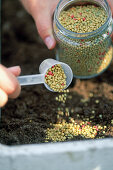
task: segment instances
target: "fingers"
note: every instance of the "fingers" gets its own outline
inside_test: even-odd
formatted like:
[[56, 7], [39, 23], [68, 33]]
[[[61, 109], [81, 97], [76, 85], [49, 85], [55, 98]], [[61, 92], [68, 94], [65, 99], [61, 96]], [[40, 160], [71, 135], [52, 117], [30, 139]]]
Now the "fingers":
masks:
[[45, 43], [48, 48], [49, 49], [53, 49], [55, 47], [56, 43], [55, 39], [53, 35], [52, 28], [52, 16], [55, 9], [59, 1], [59, 0], [31, 0], [33, 1], [29, 0], [20, 0], [24, 6], [27, 11], [31, 14], [35, 21], [37, 29], [41, 37]]
[[[50, 11], [50, 9], [46, 8], [45, 9], [46, 10], [39, 9], [37, 9], [38, 7], [34, 10], [34, 13], [33, 13], [37, 29], [41, 37], [45, 43], [48, 48], [49, 49], [53, 49], [55, 46], [56, 42], [53, 36], [52, 27], [52, 15]], [[44, 7], [42, 8], [44, 9]], [[38, 11], [40, 12], [37, 12]]]
[[[12, 98], [14, 98], [18, 97], [18, 96], [20, 93], [21, 88], [15, 76], [6, 68], [0, 64], [0, 88], [8, 95]], [[17, 68], [16, 72], [18, 70]], [[15, 72], [14, 69], [13, 72]]]
[[55, 47], [56, 43], [55, 39], [53, 35], [52, 28], [52, 21], [53, 9], [55, 5], [55, 3], [59, 0], [53, 0], [55, 1], [51, 0], [31, 0], [33, 1], [29, 0], [21, 0], [24, 6], [27, 10], [32, 16], [34, 18], [37, 29], [41, 37], [45, 43], [48, 48], [49, 49], [53, 49]]
[[2, 107], [7, 103], [8, 99], [8, 95], [0, 88], [0, 107]]
[[16, 66], [12, 67], [8, 68], [8, 69], [13, 75], [18, 76], [20, 75], [21, 71], [20, 67], [19, 66]]
[[51, 17], [48, 11], [44, 11], [46, 12], [41, 12], [37, 17], [36, 15], [36, 20], [35, 18], [37, 28], [39, 33], [41, 37], [44, 41], [48, 48], [50, 49], [54, 48], [55, 44], [54, 38], [52, 34], [52, 26]]

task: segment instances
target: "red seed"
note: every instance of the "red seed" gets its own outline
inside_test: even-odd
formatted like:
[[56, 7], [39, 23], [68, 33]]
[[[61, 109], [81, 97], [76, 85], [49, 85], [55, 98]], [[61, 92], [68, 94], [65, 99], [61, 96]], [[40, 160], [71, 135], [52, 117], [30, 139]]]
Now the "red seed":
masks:
[[63, 86], [64, 86], [64, 83], [60, 84]]
[[80, 63], [80, 60], [78, 59], [77, 63]]
[[44, 76], [47, 77], [47, 75]]
[[50, 71], [49, 70], [48, 75], [52, 75], [52, 72]]
[[82, 125], [82, 127], [85, 127], [85, 125]]
[[84, 17], [83, 20], [84, 21], [87, 19]]
[[72, 20], [74, 17], [74, 15], [71, 15]]
[[99, 57], [100, 60], [102, 60], [102, 57]]
[[65, 48], [66, 51], [68, 51], [68, 48]]
[[75, 18], [73, 18], [73, 20], [78, 20]]
[[54, 65], [51, 67], [54, 68]]
[[99, 64], [99, 61], [96, 63]]
[[53, 72], [52, 75], [53, 76], [54, 76]]
[[87, 122], [87, 124], [90, 124], [90, 122]]
[[105, 51], [101, 54], [104, 55], [105, 55], [106, 51]]
[[78, 13], [81, 15], [82, 15], [82, 13]]

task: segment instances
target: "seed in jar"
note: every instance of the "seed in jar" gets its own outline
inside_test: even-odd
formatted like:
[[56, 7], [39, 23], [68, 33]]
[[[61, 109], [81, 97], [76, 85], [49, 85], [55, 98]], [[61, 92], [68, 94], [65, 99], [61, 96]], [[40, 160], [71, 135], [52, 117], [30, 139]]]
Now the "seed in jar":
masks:
[[[79, 39], [76, 38], [74, 39], [68, 36], [62, 36], [59, 31], [56, 34], [59, 46], [59, 50], [61, 53], [59, 52], [59, 54], [58, 59], [61, 61], [66, 63], [71, 67], [74, 74], [76, 78], [89, 78], [94, 77], [102, 73], [107, 69], [111, 62], [113, 54], [113, 49], [111, 45], [111, 37], [110, 39], [111, 32], [109, 32], [109, 27], [112, 25], [110, 24], [106, 29], [99, 34], [96, 34], [89, 38], [86, 34], [82, 35], [81, 39], [79, 34]], [[101, 6], [92, 4], [88, 5], [80, 5], [74, 4], [73, 8], [72, 5], [67, 7], [62, 10], [59, 16], [59, 21], [63, 27], [70, 31], [77, 33], [86, 33], [94, 31], [101, 27], [107, 20], [108, 15], [104, 8]], [[65, 18], [66, 23], [62, 23], [63, 19], [61, 18]]]
[[[106, 21], [107, 17], [106, 12], [103, 8], [99, 6], [95, 7], [94, 5], [84, 5], [82, 6], [74, 6], [70, 8], [67, 10], [64, 9], [60, 14], [59, 19], [60, 23], [64, 26], [63, 27], [71, 31], [78, 33], [86, 33], [88, 29], [88, 32], [91, 32], [97, 29], [102, 26], [105, 21]], [[64, 17], [65, 19], [66, 22], [64, 22]]]

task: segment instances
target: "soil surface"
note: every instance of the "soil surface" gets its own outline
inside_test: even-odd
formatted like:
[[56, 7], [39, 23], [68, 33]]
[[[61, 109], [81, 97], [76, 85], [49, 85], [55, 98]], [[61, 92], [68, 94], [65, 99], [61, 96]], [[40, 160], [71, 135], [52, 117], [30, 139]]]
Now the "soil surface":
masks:
[[[7, 105], [2, 109], [2, 113], [0, 127], [0, 141], [2, 144], [13, 145], [22, 144], [37, 143], [41, 143], [45, 142], [46, 133], [45, 132], [47, 128], [52, 128], [52, 124], [57, 122], [57, 109], [61, 107], [64, 108], [68, 106], [69, 110], [74, 109], [74, 112], [70, 113], [72, 118], [76, 121], [88, 120], [89, 122], [91, 119], [91, 124], [96, 125], [106, 126], [107, 127], [104, 134], [99, 134], [94, 138], [106, 138], [113, 137], [113, 61], [110, 66], [105, 73], [100, 76], [99, 77], [87, 80], [81, 80], [77, 79], [72, 82], [68, 96], [72, 96], [67, 99], [65, 105], [55, 100], [55, 98], [59, 94], [47, 91], [43, 85], [38, 85], [32, 86], [22, 87], [22, 91], [20, 96], [15, 100], [10, 99]], [[20, 65], [22, 69], [22, 75], [29, 74], [34, 74], [38, 73], [38, 68], [40, 64], [44, 59], [49, 58], [55, 58], [54, 50], [52, 51], [48, 50], [40, 38], [37, 32], [33, 19], [26, 12], [18, 1], [12, 0], [4, 0], [2, 3], [2, 64], [9, 67], [15, 65]], [[83, 140], [86, 138], [79, 135], [70, 140]]]

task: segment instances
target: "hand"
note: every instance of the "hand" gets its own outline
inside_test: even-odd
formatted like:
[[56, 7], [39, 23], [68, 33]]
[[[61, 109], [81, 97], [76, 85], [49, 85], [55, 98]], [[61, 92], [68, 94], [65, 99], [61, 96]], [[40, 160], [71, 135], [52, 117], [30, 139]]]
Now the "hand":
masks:
[[20, 74], [21, 70], [19, 66], [8, 68], [7, 68], [0, 64], [0, 107], [2, 107], [7, 103], [8, 99], [8, 97], [13, 98], [19, 97], [18, 96], [20, 93], [21, 88], [16, 78], [16, 76], [18, 76]]
[[48, 49], [53, 49], [55, 46], [56, 42], [53, 35], [52, 28], [52, 17], [55, 9], [59, 1], [60, 0], [20, 0], [23, 4], [25, 8], [32, 16], [34, 18], [37, 29], [41, 37], [45, 43], [47, 45]]

